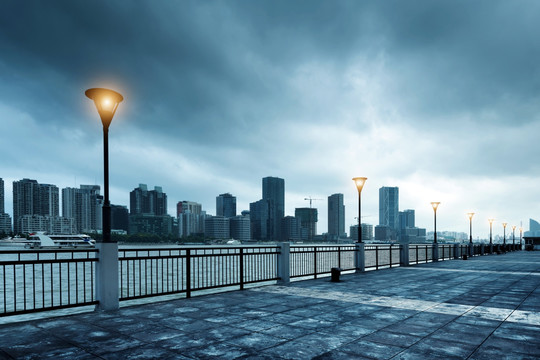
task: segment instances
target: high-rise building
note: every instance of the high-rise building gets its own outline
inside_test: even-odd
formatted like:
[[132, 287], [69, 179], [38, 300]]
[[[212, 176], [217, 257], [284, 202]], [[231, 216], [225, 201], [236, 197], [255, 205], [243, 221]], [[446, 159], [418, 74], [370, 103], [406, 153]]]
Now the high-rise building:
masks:
[[[46, 216], [50, 218], [58, 217], [59, 213], [59, 190], [55, 185], [43, 184], [39, 184], [36, 180], [26, 179], [13, 182], [13, 210], [14, 230], [17, 234], [22, 232], [21, 221], [22, 216], [27, 215], [37, 215]], [[38, 230], [29, 230], [33, 232]]]
[[236, 217], [236, 197], [227, 192], [216, 197], [216, 216], [223, 216], [229, 218]]
[[300, 221], [298, 218], [291, 216], [285, 216], [282, 220], [281, 233], [284, 241], [297, 241], [301, 240], [301, 226]]
[[281, 220], [284, 216], [285, 202], [285, 190], [284, 179], [276, 177], [266, 177], [262, 179], [263, 195], [263, 200], [268, 201], [268, 222], [267, 239], [270, 240], [277, 241], [281, 240], [280, 230], [281, 232]]
[[426, 241], [426, 229], [420, 228], [415, 227], [415, 211], [410, 209], [409, 210], [399, 211], [399, 241], [402, 243], [422, 243]]
[[[392, 235], [390, 236], [395, 239], [399, 231], [399, 187], [381, 187], [379, 190], [379, 226], [383, 226], [387, 227], [390, 231]], [[388, 239], [379, 239], [382, 240], [390, 240]]]
[[328, 234], [331, 239], [336, 239], [342, 237], [346, 237], [345, 230], [345, 212], [344, 199], [343, 194], [337, 193], [339, 194], [334, 194], [328, 197]]
[[268, 201], [262, 199], [256, 202], [250, 203], [250, 223], [251, 239], [256, 240], [267, 240], [268, 238], [269, 208]]
[[75, 219], [75, 225], [77, 229], [77, 232], [94, 232], [102, 229], [102, 216], [103, 196], [100, 195], [100, 185], [81, 185], [80, 188], [66, 188], [62, 189], [62, 213], [63, 217]]
[[4, 196], [4, 182], [2, 178], [0, 178], [0, 235], [3, 234], [8, 234], [12, 231], [11, 224], [11, 218], [9, 214], [5, 213]]
[[208, 216], [205, 220], [205, 237], [213, 239], [230, 239], [230, 222], [228, 218], [221, 216]]
[[165, 194], [160, 186], [155, 186], [153, 191], [148, 189], [146, 184], [139, 184], [139, 187], [130, 192], [130, 214], [134, 215], [137, 214], [144, 214], [160, 216], [167, 215], [167, 195]]
[[190, 201], [181, 201], [177, 203], [177, 218], [180, 214], [184, 213], [189, 212], [192, 214], [199, 215], [202, 213], [202, 205], [198, 203]]
[[127, 233], [129, 230], [129, 212], [126, 206], [118, 205], [111, 205], [111, 230], [123, 230]]
[[314, 236], [316, 236], [317, 232], [316, 224], [318, 221], [318, 213], [316, 208], [295, 208], [295, 216], [300, 222], [301, 232], [301, 236], [302, 240], [312, 241]]
[[[362, 241], [368, 241], [373, 239], [373, 225], [364, 223], [361, 224], [362, 228]], [[350, 229], [350, 237], [352, 240], [357, 241], [358, 239], [358, 226], [357, 224], [355, 225], [351, 225], [349, 231]]]
[[251, 236], [250, 217], [249, 215], [241, 215], [230, 218], [230, 238], [238, 240], [242, 242], [247, 242], [251, 240]]

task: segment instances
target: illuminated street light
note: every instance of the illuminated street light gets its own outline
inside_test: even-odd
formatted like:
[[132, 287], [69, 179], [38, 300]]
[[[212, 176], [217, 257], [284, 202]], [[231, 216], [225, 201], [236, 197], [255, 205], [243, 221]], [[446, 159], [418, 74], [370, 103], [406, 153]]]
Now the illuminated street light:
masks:
[[434, 242], [436, 245], [437, 241], [437, 209], [440, 203], [441, 202], [431, 202], [434, 212]]
[[507, 223], [502, 223], [504, 231], [503, 234], [503, 245], [506, 245], [506, 238], [505, 236]]
[[109, 196], [109, 170], [108, 147], [108, 130], [119, 104], [123, 99], [122, 95], [112, 90], [101, 88], [94, 88], [86, 90], [85, 95], [92, 100], [93, 100], [101, 119], [103, 125], [104, 145], [104, 204], [102, 210], [103, 220], [103, 242], [111, 242], [111, 212]]
[[516, 225], [512, 226], [512, 235], [513, 245], [515, 245], [515, 232], [516, 226], [514, 226]]
[[116, 241], [112, 241], [111, 236], [111, 209], [109, 195], [109, 170], [108, 147], [108, 130], [119, 104], [123, 99], [122, 95], [112, 90], [100, 88], [94, 88], [86, 90], [85, 95], [92, 100], [93, 100], [103, 124], [104, 164], [104, 203], [102, 209], [102, 240], [95, 245], [99, 252], [99, 260], [96, 265], [96, 299], [98, 302], [96, 308], [102, 310], [117, 310], [119, 306], [118, 245]]
[[361, 193], [364, 185], [367, 178], [365, 177], [356, 177], [352, 179], [354, 181], [358, 191], [358, 241], [356, 242], [361, 243], [362, 241], [362, 237], [361, 216]]
[[473, 240], [472, 239], [472, 219], [475, 213], [471, 212], [472, 213], [467, 213], [468, 216], [470, 221], [470, 242], [472, 245]]

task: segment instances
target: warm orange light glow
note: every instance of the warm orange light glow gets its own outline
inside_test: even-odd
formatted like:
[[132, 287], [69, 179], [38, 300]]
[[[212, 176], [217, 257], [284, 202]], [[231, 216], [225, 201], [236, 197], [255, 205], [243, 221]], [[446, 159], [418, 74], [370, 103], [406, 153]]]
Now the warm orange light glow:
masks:
[[472, 213], [467, 213], [468, 216], [471, 221], [475, 213], [471, 212]]
[[506, 222], [501, 224], [504, 226], [502, 227], [506, 228], [507, 224]]
[[488, 221], [491, 225], [493, 223], [495, 219], [488, 219]]
[[516, 228], [515, 224], [513, 227], [512, 225], [512, 230], [515, 230]]
[[117, 109], [118, 105], [123, 99], [122, 95], [112, 90], [101, 88], [91, 88], [93, 89], [88, 89], [85, 93], [87, 97], [93, 100], [100, 116], [103, 124], [104, 128], [108, 128]]
[[440, 203], [441, 202], [431, 202], [431, 204], [433, 208], [433, 209], [436, 213], [438, 207]]
[[359, 193], [361, 193], [362, 190], [366, 180], [368, 179], [365, 177], [356, 177], [352, 179], [355, 183]]

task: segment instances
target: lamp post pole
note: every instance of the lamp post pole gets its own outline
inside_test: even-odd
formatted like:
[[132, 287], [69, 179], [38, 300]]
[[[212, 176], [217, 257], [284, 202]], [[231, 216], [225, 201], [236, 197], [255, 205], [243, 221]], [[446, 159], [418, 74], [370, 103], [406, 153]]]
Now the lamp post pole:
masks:
[[102, 310], [116, 310], [119, 306], [118, 265], [118, 244], [111, 239], [111, 211], [109, 195], [109, 169], [108, 146], [108, 130], [119, 104], [123, 99], [122, 95], [112, 90], [101, 88], [94, 88], [86, 90], [85, 95], [92, 100], [93, 100], [101, 119], [103, 126], [104, 160], [104, 203], [102, 209], [102, 241], [98, 242], [97, 247], [99, 251], [99, 260], [96, 267], [96, 300], [98, 300], [98, 304], [96, 308]]
[[431, 202], [434, 212], [434, 243], [437, 244], [437, 209], [440, 203], [441, 202]]
[[512, 226], [512, 238], [513, 242], [512, 243], [514, 247], [515, 245], [515, 232], [516, 226], [514, 226], [516, 225]]
[[494, 219], [488, 219], [490, 226], [490, 245], [492, 245], [492, 226]]
[[[507, 223], [505, 222], [506, 223], [502, 223], [503, 227], [503, 245], [505, 248], [506, 244], [506, 238], [505, 233], [506, 235], [506, 229]], [[506, 251], [506, 249], [503, 250]]]
[[352, 179], [354, 181], [358, 191], [358, 238], [357, 242], [362, 244], [362, 237], [361, 216], [361, 193], [364, 185], [367, 178], [365, 177], [356, 177]]
[[473, 212], [467, 214], [469, 218], [470, 222], [470, 244], [474, 243], [473, 242], [472, 237], [472, 219], [475, 213], [471, 213]]
[[523, 229], [524, 228], [520, 227], [520, 250], [522, 250], [522, 237]]

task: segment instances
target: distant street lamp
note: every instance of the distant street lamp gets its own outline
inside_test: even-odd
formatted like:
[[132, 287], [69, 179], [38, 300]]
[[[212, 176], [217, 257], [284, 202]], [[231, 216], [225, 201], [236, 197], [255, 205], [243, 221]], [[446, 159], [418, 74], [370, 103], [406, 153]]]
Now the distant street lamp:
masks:
[[86, 90], [85, 95], [89, 98], [94, 101], [96, 107], [101, 119], [103, 125], [104, 147], [104, 204], [102, 208], [103, 222], [103, 227], [102, 231], [103, 237], [103, 242], [112, 242], [111, 237], [111, 210], [109, 196], [109, 170], [108, 147], [108, 130], [118, 106], [123, 99], [122, 95], [112, 90], [101, 88], [94, 88]]
[[103, 125], [104, 147], [104, 203], [102, 209], [102, 240], [95, 244], [99, 252], [99, 260], [96, 265], [96, 299], [98, 302], [97, 309], [106, 310], [117, 310], [119, 306], [118, 249], [118, 243], [111, 240], [111, 210], [109, 196], [109, 172], [108, 149], [108, 129], [120, 102], [123, 101], [123, 96], [112, 90], [100, 88], [94, 88], [86, 90], [85, 95], [92, 100], [93, 100], [101, 119]]
[[441, 202], [431, 202], [434, 212], [434, 242], [436, 245], [437, 241], [437, 209], [440, 203]]
[[492, 226], [494, 219], [488, 219], [490, 226], [490, 245], [492, 245]]
[[358, 238], [357, 242], [362, 244], [362, 237], [361, 216], [361, 193], [364, 185], [367, 178], [365, 177], [356, 177], [352, 179], [354, 181], [358, 191]]
[[503, 234], [503, 245], [506, 245], [506, 239], [505, 234], [507, 223], [502, 223], [504, 231]]
[[467, 213], [468, 216], [470, 221], [470, 242], [472, 245], [473, 240], [472, 239], [472, 219], [475, 213], [471, 212], [472, 213]]
[[512, 226], [512, 232], [513, 230], [512, 235], [513, 245], [515, 245], [515, 232], [516, 226], [514, 226], [516, 225]]
[[522, 239], [523, 229], [524, 228], [520, 227], [520, 250], [522, 250], [521, 245], [522, 247]]

